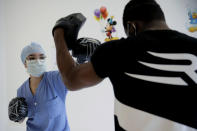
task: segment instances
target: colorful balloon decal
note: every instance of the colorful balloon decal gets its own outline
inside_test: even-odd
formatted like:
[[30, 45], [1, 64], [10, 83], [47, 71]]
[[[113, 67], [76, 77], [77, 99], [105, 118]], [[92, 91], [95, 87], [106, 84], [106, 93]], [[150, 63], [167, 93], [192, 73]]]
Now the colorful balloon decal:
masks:
[[114, 16], [107, 17], [109, 16], [109, 14], [107, 8], [105, 6], [101, 6], [100, 9], [95, 9], [94, 12], [94, 16], [95, 20], [99, 22], [102, 29], [102, 31], [100, 32], [105, 33], [105, 38], [106, 36], [108, 37], [104, 39], [106, 40], [104, 41], [116, 40], [120, 38], [116, 37], [113, 37], [112, 34], [116, 32], [116, 30], [114, 26], [118, 23], [114, 20]]
[[194, 10], [190, 9], [188, 13], [190, 23], [189, 21], [189, 27], [188, 28], [189, 32], [193, 32], [192, 33], [197, 31], [197, 9], [192, 9]]
[[96, 9], [94, 12], [95, 18], [98, 22], [99, 21], [103, 19], [106, 19], [108, 15], [108, 13], [106, 7], [102, 6], [100, 9]]

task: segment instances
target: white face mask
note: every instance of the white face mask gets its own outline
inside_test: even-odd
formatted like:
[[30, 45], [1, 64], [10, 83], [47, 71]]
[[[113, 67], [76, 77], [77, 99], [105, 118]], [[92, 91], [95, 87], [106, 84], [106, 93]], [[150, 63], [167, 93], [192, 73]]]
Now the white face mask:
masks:
[[27, 73], [28, 73], [33, 76], [36, 77], [40, 77], [43, 73], [44, 75], [44, 73], [46, 70], [45, 60], [41, 60], [38, 59], [34, 60], [26, 60], [27, 66]]

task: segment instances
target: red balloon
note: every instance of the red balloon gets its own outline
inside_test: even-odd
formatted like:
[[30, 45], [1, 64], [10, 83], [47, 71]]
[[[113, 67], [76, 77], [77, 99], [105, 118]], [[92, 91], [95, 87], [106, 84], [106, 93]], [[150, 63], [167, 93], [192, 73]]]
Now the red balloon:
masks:
[[108, 12], [104, 12], [106, 13], [102, 14], [103, 18], [106, 19], [108, 15]]
[[102, 6], [100, 9], [100, 11], [103, 15], [107, 10], [106, 7]]

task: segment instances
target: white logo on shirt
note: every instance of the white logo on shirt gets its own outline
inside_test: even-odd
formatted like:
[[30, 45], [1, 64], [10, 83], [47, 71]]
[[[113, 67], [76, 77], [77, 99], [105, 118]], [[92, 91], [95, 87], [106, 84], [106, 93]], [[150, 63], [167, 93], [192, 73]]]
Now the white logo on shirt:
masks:
[[119, 122], [120, 127], [127, 131], [145, 131], [143, 130], [152, 131], [165, 131], [167, 126], [168, 128], [167, 130], [173, 131], [177, 131], [176, 130], [174, 127], [177, 127], [177, 130], [183, 129], [189, 131], [191, 131], [191, 128], [182, 124], [157, 116], [131, 107], [123, 103], [116, 98], [115, 97], [114, 104], [114, 115], [116, 115], [118, 119], [118, 124]]
[[[175, 60], [188, 60], [192, 63], [189, 65], [180, 65], [158, 64], [150, 63], [139, 61], [138, 62], [146, 66], [151, 68], [160, 70], [164, 71], [177, 72], [182, 72], [186, 73], [197, 85], [197, 75], [195, 71], [197, 70], [197, 57], [194, 55], [186, 53], [163, 53], [147, 52], [150, 54], [157, 57], [166, 59]], [[172, 77], [154, 76], [150, 76], [137, 74], [133, 74], [125, 72], [125, 74], [131, 77], [132, 77], [143, 80], [159, 83], [175, 85], [180, 85], [187, 86], [188, 84], [180, 77]]]

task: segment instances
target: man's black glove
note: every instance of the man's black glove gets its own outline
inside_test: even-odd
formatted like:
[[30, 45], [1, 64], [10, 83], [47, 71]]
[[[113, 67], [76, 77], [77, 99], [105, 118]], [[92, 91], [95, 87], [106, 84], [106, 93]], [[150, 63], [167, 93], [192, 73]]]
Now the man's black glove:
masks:
[[15, 97], [17, 98], [13, 98], [10, 102], [8, 108], [8, 114], [9, 118], [11, 121], [18, 122], [22, 120], [26, 117], [28, 113], [28, 109], [27, 104], [25, 100], [25, 98], [21, 97]]
[[80, 13], [73, 13], [75, 14], [71, 14], [65, 17], [59, 19], [56, 23], [52, 31], [54, 37], [54, 33], [55, 29], [59, 28], [63, 28], [64, 30], [64, 37], [66, 41], [68, 49], [71, 50], [76, 42], [78, 35], [78, 33], [81, 27], [82, 27], [86, 20], [86, 17], [84, 16]]
[[99, 40], [92, 38], [83, 37], [83, 38], [78, 39], [76, 43], [76, 44], [72, 50], [72, 56], [77, 58], [77, 62], [80, 64], [86, 62], [84, 61], [89, 61], [91, 56], [97, 47], [101, 45], [101, 42]]

